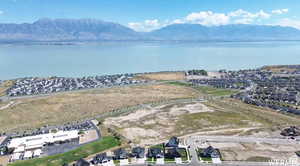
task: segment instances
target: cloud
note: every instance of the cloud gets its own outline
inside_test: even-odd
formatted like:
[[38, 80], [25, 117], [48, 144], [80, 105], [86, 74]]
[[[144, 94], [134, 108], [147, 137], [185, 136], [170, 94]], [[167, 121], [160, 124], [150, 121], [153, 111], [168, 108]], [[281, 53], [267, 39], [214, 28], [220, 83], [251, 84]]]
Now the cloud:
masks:
[[272, 13], [275, 14], [283, 14], [288, 12], [290, 10], [288, 9], [279, 9], [275, 10], [272, 10]]
[[275, 25], [278, 25], [283, 26], [296, 28], [300, 30], [300, 20], [295, 20], [287, 18], [281, 20]]
[[162, 27], [168, 25], [165, 23], [160, 23], [158, 19], [155, 19], [151, 20], [146, 20], [143, 22], [132, 22], [128, 23], [128, 27], [129, 27], [137, 31], [144, 31], [146, 32], [154, 30]]
[[185, 23], [185, 21], [180, 19], [176, 19], [172, 21], [171, 24], [181, 24]]
[[189, 23], [195, 23], [209, 26], [216, 25], [224, 25], [229, 23], [230, 19], [230, 17], [225, 14], [221, 13], [214, 13], [211, 11], [203, 11], [196, 13], [192, 13], [186, 16], [185, 20]]
[[251, 24], [254, 20], [250, 18], [240, 18], [242, 19], [238, 19], [234, 20], [234, 24]]
[[137, 31], [150, 31], [161, 28], [168, 25], [173, 24], [181, 24], [186, 23], [195, 24], [199, 24], [207, 26], [215, 26], [231, 24], [246, 24], [259, 23], [263, 20], [271, 18], [273, 14], [280, 14], [287, 13], [289, 9], [282, 9], [272, 10], [271, 12], [267, 12], [263, 10], [260, 10], [256, 12], [251, 12], [241, 9], [240, 9], [226, 13], [219, 13], [211, 11], [207, 11], [193, 12], [189, 14], [182, 18], [178, 18], [170, 21], [166, 20], [162, 21], [157, 19], [147, 20], [140, 22], [132, 22], [128, 23], [128, 26], [133, 29]]
[[253, 13], [240, 9], [237, 10], [229, 13], [228, 12], [228, 16], [229, 16], [233, 19], [233, 23], [238, 24], [249, 24], [259, 19], [267, 19], [271, 17], [271, 14], [264, 12], [266, 11], [260, 10], [259, 12]]

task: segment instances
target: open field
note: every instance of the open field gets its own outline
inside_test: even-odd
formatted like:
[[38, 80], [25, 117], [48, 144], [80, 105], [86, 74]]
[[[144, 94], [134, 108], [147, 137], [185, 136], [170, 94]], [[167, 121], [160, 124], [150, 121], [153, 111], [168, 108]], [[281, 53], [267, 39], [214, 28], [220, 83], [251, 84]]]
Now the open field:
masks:
[[92, 143], [84, 145], [74, 150], [61, 154], [51, 156], [47, 157], [23, 161], [19, 161], [9, 165], [10, 166], [60, 166], [64, 164], [65, 163], [70, 163], [74, 161], [81, 159], [79, 158], [84, 158], [96, 153], [98, 153], [117, 146], [120, 145], [120, 144], [119, 140], [118, 140], [113, 137], [109, 136], [110, 137], [103, 137], [102, 139]]
[[293, 145], [278, 145], [259, 143], [207, 143], [206, 147], [210, 145], [211, 145], [216, 148], [220, 149], [221, 155], [222, 153], [222, 158], [223, 160], [232, 161], [248, 161], [263, 162], [267, 161], [271, 159], [275, 160], [276, 159], [283, 160], [287, 160], [292, 157], [295, 156], [295, 151], [300, 148], [300, 145], [297, 144]]
[[198, 149], [204, 149], [210, 146], [211, 146], [220, 150], [222, 158], [222, 160], [227, 161], [244, 161], [261, 162], [265, 162], [272, 159], [275, 160], [287, 160], [290, 158], [295, 156], [295, 151], [300, 148], [300, 144], [280, 144], [282, 145], [276, 144], [272, 144], [260, 142], [247, 143], [235, 142], [223, 142], [218, 140], [217, 142], [211, 141], [201, 141], [203, 142], [197, 144]]
[[[72, 121], [93, 117], [106, 112], [110, 112], [117, 109], [140, 104], [172, 99], [196, 97], [197, 93], [194, 89], [187, 87], [159, 84], [161, 85], [148, 85], [132, 86], [101, 89], [96, 89], [77, 92], [72, 92], [64, 93], [41, 97], [27, 98], [13, 100], [14, 104], [6, 108], [0, 110], [0, 132], [7, 131], [28, 129], [42, 126], [48, 124], [63, 124]], [[3, 102], [2, 105], [6, 106], [10, 103]]]
[[132, 113], [118, 117], [109, 118], [105, 120], [104, 124], [108, 126], [113, 127], [123, 135], [137, 144], [141, 144], [145, 145], [150, 144], [154, 144], [166, 140], [171, 136], [182, 136], [191, 134], [210, 135], [260, 135], [269, 136], [279, 130], [279, 128], [292, 125], [300, 125], [300, 119], [295, 117], [281, 114], [274, 111], [245, 104], [237, 100], [225, 98], [225, 99], [210, 100], [206, 102], [190, 102], [171, 104], [167, 104], [153, 107], [149, 105], [144, 108]]
[[261, 69], [266, 70], [273, 72], [274, 73], [283, 72], [281, 71], [286, 71], [291, 72], [296, 71], [296, 69], [292, 67], [294, 67], [297, 65], [273, 65], [271, 66], [266, 66]]
[[136, 77], [139, 78], [149, 80], [165, 81], [170, 80], [185, 80], [185, 73], [183, 72], [155, 72], [157, 73], [153, 73], [141, 74]]
[[[215, 88], [210, 86], [193, 86], [193, 88], [199, 92], [202, 96], [227, 96], [235, 93], [239, 91], [238, 90], [228, 89]], [[190, 83], [181, 82], [175, 81], [171, 81], [173, 82], [168, 82], [168, 84], [173, 85], [189, 87], [192, 87], [192, 84]]]
[[6, 95], [6, 90], [12, 86], [14, 82], [12, 81], [5, 81], [1, 84], [0, 85], [0, 97]]

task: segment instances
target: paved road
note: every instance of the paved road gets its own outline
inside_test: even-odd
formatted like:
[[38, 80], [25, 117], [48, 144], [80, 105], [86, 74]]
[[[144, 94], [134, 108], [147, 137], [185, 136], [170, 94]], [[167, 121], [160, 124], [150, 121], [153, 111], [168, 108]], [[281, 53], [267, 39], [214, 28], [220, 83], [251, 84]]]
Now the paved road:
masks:
[[201, 163], [199, 162], [196, 150], [196, 146], [192, 146], [194, 145], [190, 146], [189, 153], [190, 151], [191, 159], [191, 165], [196, 166], [197, 165], [201, 165]]

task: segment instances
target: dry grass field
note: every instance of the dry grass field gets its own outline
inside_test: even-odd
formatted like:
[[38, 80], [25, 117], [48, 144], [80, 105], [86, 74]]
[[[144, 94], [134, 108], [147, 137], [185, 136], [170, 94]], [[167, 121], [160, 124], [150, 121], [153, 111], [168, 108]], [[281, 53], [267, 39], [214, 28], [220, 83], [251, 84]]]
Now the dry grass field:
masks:
[[151, 105], [132, 113], [118, 117], [109, 118], [105, 120], [104, 124], [110, 127], [113, 127], [123, 135], [137, 144], [153, 144], [168, 139], [171, 135], [182, 136], [191, 134], [210, 135], [262, 135], [267, 136], [278, 130], [279, 128], [292, 125], [300, 125], [300, 119], [295, 117], [281, 114], [274, 111], [253, 106], [245, 104], [237, 100], [225, 98], [226, 99], [221, 99], [211, 100], [207, 102], [192, 102], [169, 104], [151, 107]]
[[1, 84], [0, 85], [0, 96], [4, 96], [6, 92], [6, 90], [12, 86], [14, 82], [12, 81], [5, 81]]
[[274, 65], [272, 66], [266, 66], [262, 68], [262, 69], [273, 72], [274, 73], [283, 72], [281, 71], [286, 71], [293, 72], [297, 70], [294, 68], [292, 68], [290, 67], [295, 65]]
[[156, 72], [158, 73], [153, 73], [141, 74], [136, 77], [139, 78], [149, 80], [164, 81], [173, 80], [171, 81], [178, 80], [185, 80], [186, 76], [185, 78], [185, 73], [183, 72]]
[[[91, 117], [120, 108], [146, 103], [164, 100], [183, 98], [195, 97], [198, 93], [191, 88], [187, 87], [171, 85], [162, 85], [148, 85], [132, 86], [103, 89], [96, 89], [77, 92], [72, 92], [57, 94], [49, 96], [29, 98], [14, 100], [14, 104], [6, 108], [0, 110], [0, 132], [6, 131], [28, 129], [39, 127], [48, 124], [59, 124]], [[2, 107], [10, 103], [1, 103]]]

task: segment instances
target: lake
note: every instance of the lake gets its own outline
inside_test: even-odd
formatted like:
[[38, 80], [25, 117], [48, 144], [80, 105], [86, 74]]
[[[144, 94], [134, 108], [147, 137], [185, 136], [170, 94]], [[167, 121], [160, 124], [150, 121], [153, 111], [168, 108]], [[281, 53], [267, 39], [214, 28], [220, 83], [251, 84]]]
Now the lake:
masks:
[[264, 65], [279, 64], [300, 64], [300, 42], [225, 42], [223, 43], [95, 43], [71, 45], [0, 45], [0, 80], [17, 78], [22, 77], [37, 76], [41, 77], [54, 76], [75, 77], [122, 73], [150, 72], [159, 71], [171, 71], [191, 69], [205, 69], [209, 70], [230, 69], [243, 69], [260, 67]]

